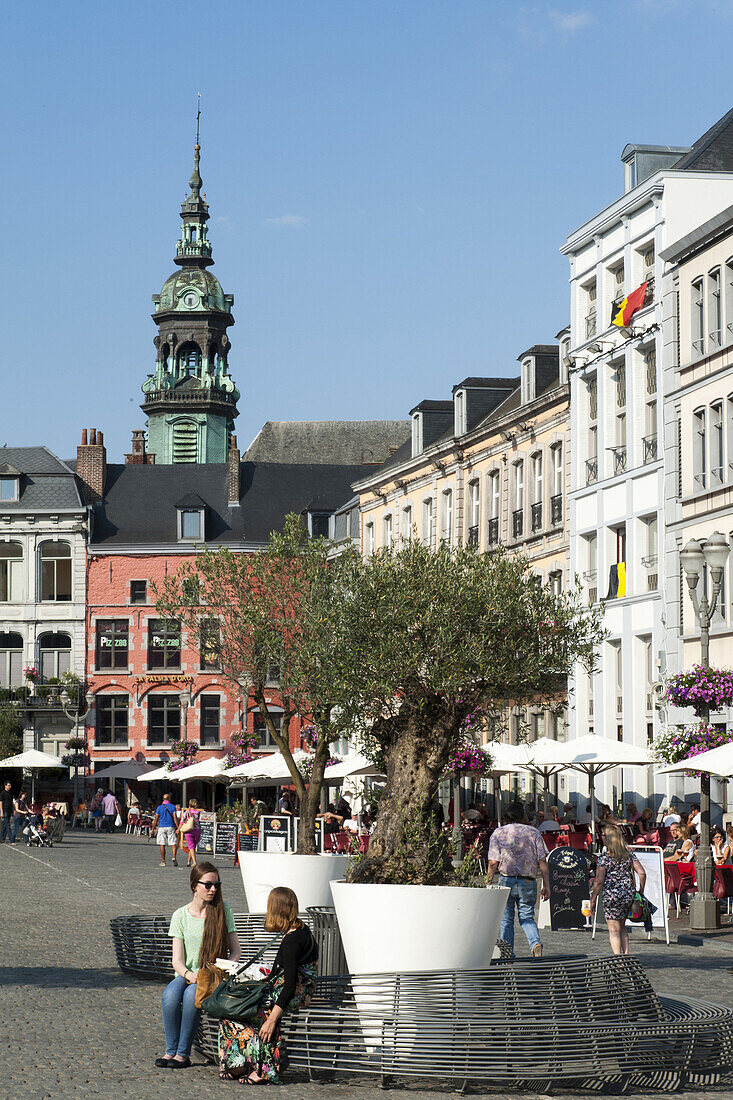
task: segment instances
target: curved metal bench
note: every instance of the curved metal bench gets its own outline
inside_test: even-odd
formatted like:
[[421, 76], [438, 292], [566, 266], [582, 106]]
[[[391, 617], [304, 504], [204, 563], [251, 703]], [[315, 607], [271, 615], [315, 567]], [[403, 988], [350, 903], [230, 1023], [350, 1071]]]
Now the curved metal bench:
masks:
[[[435, 971], [401, 974], [319, 977], [311, 1004], [282, 1021], [289, 1065], [315, 1078], [335, 1073], [378, 1077], [383, 1085], [393, 1078], [434, 1078], [459, 1083], [545, 1090], [560, 1082], [566, 1087], [679, 1087], [684, 1081], [703, 1086], [733, 1071], [733, 1012], [698, 1001], [657, 998], [639, 962], [629, 956], [597, 959], [551, 958], [516, 963], [467, 972]], [[218, 1021], [203, 1015], [195, 1046], [209, 1059], [216, 1059]]]
[[[114, 917], [110, 922], [113, 944], [118, 965], [122, 971], [138, 978], [169, 981], [174, 977], [171, 960], [171, 940], [168, 934], [170, 916], [135, 916]], [[319, 948], [319, 974], [344, 973], [346, 965], [334, 909], [317, 908], [309, 911], [302, 919], [311, 929]], [[234, 919], [241, 946], [242, 959], [246, 959], [256, 953], [271, 940], [272, 935], [264, 931], [264, 914], [235, 914]], [[278, 947], [274, 947], [263, 956], [266, 963], [272, 963]]]

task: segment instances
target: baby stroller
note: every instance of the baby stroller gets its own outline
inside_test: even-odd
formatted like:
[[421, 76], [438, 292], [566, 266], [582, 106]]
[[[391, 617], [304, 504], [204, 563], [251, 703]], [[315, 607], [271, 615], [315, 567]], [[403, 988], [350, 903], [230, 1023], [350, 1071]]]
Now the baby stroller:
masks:
[[52, 847], [53, 845], [43, 824], [43, 816], [40, 814], [29, 817], [27, 826], [23, 830], [29, 845], [41, 847]]

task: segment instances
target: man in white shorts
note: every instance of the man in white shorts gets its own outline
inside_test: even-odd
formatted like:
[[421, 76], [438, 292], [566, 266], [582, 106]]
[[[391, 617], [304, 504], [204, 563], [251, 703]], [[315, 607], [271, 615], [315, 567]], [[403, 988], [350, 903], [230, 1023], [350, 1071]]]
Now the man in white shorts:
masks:
[[157, 807], [151, 827], [151, 834], [157, 825], [157, 842], [160, 847], [161, 862], [159, 866], [166, 867], [166, 844], [172, 848], [172, 862], [174, 866], [178, 866], [176, 858], [177, 854], [178, 840], [177, 830], [178, 826], [178, 817], [174, 806], [170, 801], [170, 795], [165, 793], [161, 804]]

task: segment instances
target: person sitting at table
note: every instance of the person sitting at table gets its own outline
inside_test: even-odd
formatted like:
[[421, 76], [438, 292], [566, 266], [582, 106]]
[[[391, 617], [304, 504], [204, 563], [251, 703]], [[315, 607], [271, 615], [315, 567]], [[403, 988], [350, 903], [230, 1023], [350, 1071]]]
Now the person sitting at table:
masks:
[[676, 807], [674, 803], [671, 802], [666, 812], [662, 811], [664, 815], [662, 819], [662, 825], [666, 828], [671, 828], [672, 824], [680, 824], [681, 820], [680, 815], [677, 811]]
[[645, 834], [654, 831], [655, 827], [652, 810], [647, 807], [642, 812], [636, 824], [636, 829], [639, 834]]
[[329, 803], [326, 811], [322, 813], [317, 814], [316, 817], [322, 819], [324, 823], [323, 827], [325, 833], [332, 834], [340, 831], [344, 821], [343, 817], [337, 814], [337, 809], [334, 803]]
[[726, 842], [723, 849], [726, 864], [733, 864], [733, 823], [728, 823], [726, 826]]
[[716, 826], [712, 831], [711, 836], [711, 845], [714, 863], [717, 867], [726, 863], [726, 852], [727, 848], [725, 835], [720, 827]]
[[692, 803], [688, 820], [693, 836], [698, 835], [700, 831], [700, 805]]
[[336, 812], [339, 816], [346, 820], [352, 817], [352, 811], [351, 806], [342, 794], [339, 798], [337, 803]]
[[631, 802], [626, 804], [626, 812], [627, 810], [626, 819], [627, 823], [635, 826], [641, 818], [641, 813], [639, 812], [635, 803]]
[[674, 843], [674, 849], [672, 853], [664, 856], [664, 862], [692, 862], [694, 858], [694, 843], [691, 838], [689, 827], [685, 824], [675, 824], [671, 827], [673, 839], [669, 847]]
[[553, 831], [559, 831], [560, 827], [559, 816], [559, 809], [556, 805], [549, 808], [549, 817], [539, 826], [539, 830], [541, 833]]
[[560, 820], [561, 824], [572, 825], [576, 824], [576, 814], [574, 806], [571, 802], [566, 802], [563, 807], [563, 814]]
[[481, 816], [475, 804], [472, 801], [465, 812], [465, 819], [467, 823], [476, 823], [480, 821]]

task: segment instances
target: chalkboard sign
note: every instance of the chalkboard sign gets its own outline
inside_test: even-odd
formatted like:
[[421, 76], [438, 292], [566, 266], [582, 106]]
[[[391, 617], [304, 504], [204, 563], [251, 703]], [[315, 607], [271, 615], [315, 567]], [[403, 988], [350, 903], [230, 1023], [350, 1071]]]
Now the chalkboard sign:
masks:
[[234, 857], [236, 853], [237, 843], [237, 836], [239, 827], [237, 822], [217, 822], [215, 833], [215, 855], [230, 855]]
[[198, 853], [208, 853], [213, 854], [214, 849], [215, 831], [215, 815], [208, 812], [201, 812], [199, 819], [201, 833], [197, 848]]
[[552, 930], [579, 928], [586, 927], [586, 921], [581, 911], [583, 900], [590, 898], [589, 872], [587, 859], [583, 853], [572, 848], [558, 847], [550, 853], [547, 860], [549, 869], [550, 893], [550, 920]]
[[272, 852], [286, 852], [291, 848], [290, 840], [291, 832], [290, 827], [291, 819], [286, 816], [262, 815], [260, 819], [260, 835], [262, 839], [262, 850]]

